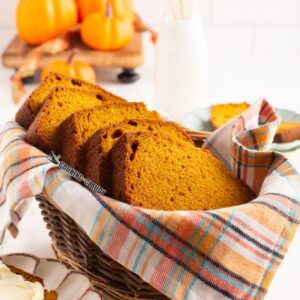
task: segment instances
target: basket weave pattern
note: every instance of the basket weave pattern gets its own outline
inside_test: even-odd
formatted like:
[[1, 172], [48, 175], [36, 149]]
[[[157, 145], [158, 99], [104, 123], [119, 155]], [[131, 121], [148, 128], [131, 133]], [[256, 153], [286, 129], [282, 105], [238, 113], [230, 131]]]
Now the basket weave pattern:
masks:
[[[36, 198], [39, 203], [40, 208], [48, 229], [52, 241], [52, 245], [58, 259], [76, 270], [83, 272], [89, 277], [95, 288], [102, 292], [112, 299], [124, 300], [135, 299], [151, 299], [159, 300], [168, 299], [150, 285], [142, 280], [139, 276], [133, 273], [118, 263], [114, 261], [102, 251], [72, 219], [63, 212], [54, 206], [46, 196], [39, 194]], [[200, 147], [208, 134], [207, 132], [194, 132], [186, 130], [197, 146]]]

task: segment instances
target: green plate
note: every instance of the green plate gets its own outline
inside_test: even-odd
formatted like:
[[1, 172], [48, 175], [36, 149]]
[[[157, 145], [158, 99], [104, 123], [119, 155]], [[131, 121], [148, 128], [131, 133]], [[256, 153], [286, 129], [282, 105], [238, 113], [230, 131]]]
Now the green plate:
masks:
[[[213, 131], [214, 129], [210, 122], [210, 107], [205, 107], [196, 110], [192, 112], [188, 113], [181, 123], [184, 126], [190, 129], [197, 131]], [[293, 142], [280, 144], [274, 143], [271, 146], [271, 150], [282, 152], [286, 152], [295, 150], [300, 148], [300, 140], [298, 140]], [[300, 115], [292, 111], [284, 109], [277, 109], [277, 113], [281, 116], [282, 121], [291, 122], [300, 122]]]

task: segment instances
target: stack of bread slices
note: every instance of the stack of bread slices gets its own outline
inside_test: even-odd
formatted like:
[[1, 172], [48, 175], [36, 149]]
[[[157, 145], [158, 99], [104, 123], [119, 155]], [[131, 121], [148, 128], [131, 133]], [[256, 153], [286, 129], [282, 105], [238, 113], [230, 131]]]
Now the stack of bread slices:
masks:
[[255, 195], [242, 181], [235, 177], [228, 171], [223, 163], [212, 156], [208, 151], [197, 148], [190, 137], [181, 127], [174, 123], [164, 121], [157, 112], [148, 110], [143, 102], [128, 102], [120, 97], [112, 94], [100, 87], [80, 80], [74, 79], [55, 73], [50, 73], [36, 90], [27, 99], [16, 115], [16, 121], [28, 130], [25, 139], [29, 143], [47, 153], [51, 152], [60, 153], [64, 161], [107, 190], [108, 194], [116, 199], [133, 205], [151, 209], [172, 210], [204, 210], [243, 204], [253, 199]]

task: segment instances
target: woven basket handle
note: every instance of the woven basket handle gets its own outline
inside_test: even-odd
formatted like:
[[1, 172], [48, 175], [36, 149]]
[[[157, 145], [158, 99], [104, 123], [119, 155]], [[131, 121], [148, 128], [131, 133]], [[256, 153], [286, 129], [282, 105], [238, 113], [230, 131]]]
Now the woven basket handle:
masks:
[[197, 147], [201, 147], [202, 146], [204, 142], [212, 132], [208, 131], [194, 131], [184, 127], [180, 125], [181, 129], [182, 127], [192, 139]]

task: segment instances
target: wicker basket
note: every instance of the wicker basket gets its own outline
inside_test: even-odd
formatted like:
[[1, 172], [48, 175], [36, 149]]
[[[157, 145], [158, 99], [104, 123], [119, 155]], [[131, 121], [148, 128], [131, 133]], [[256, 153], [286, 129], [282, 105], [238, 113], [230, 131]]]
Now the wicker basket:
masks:
[[[68, 265], [72, 268], [83, 272], [88, 276], [95, 287], [97, 289], [108, 298], [121, 300], [138, 299], [154, 299], [152, 300], [168, 299], [147, 283], [144, 282], [141, 278], [110, 258], [101, 250], [73, 220], [58, 208], [54, 206], [50, 199], [43, 195], [38, 195], [36, 198], [39, 203], [41, 210], [52, 240], [52, 245], [58, 259]], [[187, 130], [188, 133], [192, 138], [197, 146], [200, 147], [207, 136], [209, 132], [195, 132]]]

